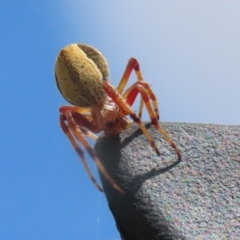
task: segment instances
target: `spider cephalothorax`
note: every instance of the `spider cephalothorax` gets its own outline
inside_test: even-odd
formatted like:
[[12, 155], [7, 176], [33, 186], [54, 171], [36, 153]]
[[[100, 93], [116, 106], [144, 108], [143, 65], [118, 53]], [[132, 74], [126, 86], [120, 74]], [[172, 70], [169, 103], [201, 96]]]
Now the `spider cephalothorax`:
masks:
[[[59, 90], [65, 99], [74, 106], [64, 106], [60, 107], [60, 124], [62, 129], [67, 136], [80, 157], [89, 176], [99, 190], [103, 191], [93, 176], [86, 162], [83, 150], [79, 146], [78, 142], [82, 144], [94, 161], [99, 169], [106, 178], [119, 193], [125, 193], [109, 175], [99, 160], [95, 152], [85, 139], [85, 135], [95, 140], [98, 138], [95, 134], [103, 130], [105, 135], [113, 135], [118, 134], [125, 130], [130, 124], [130, 120], [127, 116], [137, 123], [155, 151], [158, 155], [160, 154], [151, 136], [141, 121], [141, 116], [144, 104], [145, 105], [154, 126], [163, 136], [175, 150], [179, 160], [181, 159], [180, 153], [171, 139], [158, 122], [159, 118], [159, 113], [156, 98], [148, 83], [143, 80], [137, 60], [133, 58], [130, 59], [120, 82], [117, 88], [113, 87], [109, 81], [109, 70], [107, 62], [103, 55], [96, 49], [90, 46], [83, 44], [71, 44], [61, 50], [57, 58], [55, 69], [56, 82]], [[134, 69], [138, 80], [123, 93], [123, 90], [126, 85], [130, 75]], [[140, 92], [141, 98], [140, 106], [138, 115], [133, 112], [131, 106]]]

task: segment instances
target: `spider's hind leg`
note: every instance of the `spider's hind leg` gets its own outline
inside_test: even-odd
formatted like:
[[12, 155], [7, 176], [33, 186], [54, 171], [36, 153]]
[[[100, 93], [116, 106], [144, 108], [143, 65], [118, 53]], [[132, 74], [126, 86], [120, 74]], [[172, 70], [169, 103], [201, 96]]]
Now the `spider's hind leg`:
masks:
[[[107, 180], [119, 193], [123, 194], [124, 192], [116, 183], [110, 176], [98, 158], [94, 150], [89, 144], [85, 138], [83, 133], [82, 130], [87, 125], [90, 130], [94, 130], [94, 132], [98, 132], [98, 128], [91, 123], [91, 122], [78, 112], [66, 111], [65, 113], [61, 113], [60, 116], [60, 124], [63, 131], [67, 136], [74, 148], [78, 154], [84, 166], [84, 167], [93, 183], [99, 190], [103, 192], [103, 190], [97, 182], [90, 170], [85, 159], [84, 153], [77, 143], [78, 140], [80, 142], [87, 151], [88, 153], [94, 161], [97, 166], [99, 170], [104, 176]], [[89, 137], [90, 132], [87, 130], [86, 132]], [[95, 135], [91, 136], [94, 137]]]
[[67, 121], [67, 116], [64, 114], [60, 114], [60, 125], [63, 131], [66, 135], [71, 143], [75, 150], [78, 154], [81, 160], [86, 171], [94, 185], [96, 186], [99, 191], [103, 192], [103, 190], [101, 186], [97, 183], [97, 181], [92, 174], [87, 164], [84, 154], [83, 150], [80, 148], [76, 141], [74, 137], [74, 134], [72, 134], [71, 127], [68, 127], [65, 122], [66, 119]]

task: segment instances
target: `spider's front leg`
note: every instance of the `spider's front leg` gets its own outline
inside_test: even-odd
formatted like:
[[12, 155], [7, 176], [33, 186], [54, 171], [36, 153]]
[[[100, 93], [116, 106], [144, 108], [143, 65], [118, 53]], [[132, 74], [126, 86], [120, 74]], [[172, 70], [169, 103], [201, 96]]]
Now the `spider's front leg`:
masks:
[[[133, 103], [134, 103], [139, 92], [141, 95], [141, 100], [143, 100], [142, 94], [140, 92], [138, 88], [138, 84], [139, 85], [143, 86], [146, 90], [149, 97], [151, 99], [154, 111], [155, 116], [159, 121], [159, 111], [157, 101], [155, 95], [151, 89], [148, 83], [142, 80], [140, 80], [128, 88], [124, 94], [122, 95], [123, 97], [131, 107]], [[143, 102], [144, 104], [144, 101]]]
[[90, 137], [95, 135], [91, 132], [99, 133], [100, 129], [92, 123], [92, 122], [77, 111], [74, 111], [74, 107], [72, 107], [73, 111], [71, 111], [71, 107], [62, 107], [59, 109], [60, 113], [60, 125], [63, 131], [66, 135], [70, 141], [74, 148], [78, 154], [90, 178], [94, 184], [99, 190], [103, 192], [102, 187], [98, 184], [96, 180], [92, 174], [87, 164], [83, 151], [77, 143], [78, 140], [83, 146], [94, 161], [100, 171], [108, 181], [119, 193], [123, 194], [124, 192], [115, 182], [110, 176], [98, 158], [93, 148], [89, 144], [84, 137], [84, 133], [88, 133], [86, 135]]
[[107, 81], [104, 81], [103, 83], [103, 87], [105, 91], [112, 100], [119, 106], [121, 113], [125, 115], [129, 115], [133, 120], [135, 122], [138, 124], [143, 133], [146, 137], [150, 143], [157, 155], [160, 155], [160, 153], [153, 139], [142, 122], [139, 116], [134, 113], [130, 106], [114, 87]]
[[161, 155], [155, 144], [151, 136], [143, 124], [140, 118], [134, 113], [129, 104], [133, 104], [134, 100], [135, 100], [138, 93], [140, 93], [144, 103], [145, 104], [147, 109], [150, 116], [151, 121], [154, 126], [163, 136], [174, 150], [178, 156], [178, 160], [181, 160], [181, 156], [180, 152], [175, 145], [172, 140], [162, 127], [160, 125], [158, 121], [158, 119], [151, 106], [150, 101], [149, 94], [152, 100], [156, 99], [154, 94], [153, 92], [147, 83], [143, 81], [138, 81], [129, 88], [124, 95], [126, 97], [126, 101], [114, 88], [110, 83], [106, 82], [103, 83], [103, 86], [106, 92], [112, 99], [120, 107], [124, 114], [129, 115], [139, 126], [149, 141], [151, 145], [157, 154], [157, 155]]
[[[140, 66], [136, 58], [130, 58], [127, 65], [120, 82], [117, 88], [118, 91], [121, 95], [129, 79], [130, 75], [132, 71], [135, 71], [137, 78], [138, 81], [143, 81], [143, 77], [141, 72], [140, 70]], [[143, 109], [143, 100], [141, 97], [139, 110], [138, 114], [139, 118], [141, 118]], [[157, 103], [155, 104], [156, 108], [158, 108]]]
[[151, 104], [150, 103], [150, 98], [152, 101], [156, 100], [155, 94], [153, 92], [147, 82], [141, 81], [139, 81], [133, 85], [128, 89], [124, 95], [124, 98], [126, 98], [126, 101], [132, 104], [136, 98], [137, 94], [140, 93], [144, 103], [145, 104], [150, 117], [151, 121], [154, 126], [163, 136], [168, 142], [171, 147], [173, 148], [176, 153], [178, 157], [178, 160], [181, 160], [181, 156], [180, 152], [172, 140], [167, 133], [161, 126], [158, 121], [159, 117], [156, 113], [156, 108], [154, 104], [153, 103], [154, 109], [153, 111]]

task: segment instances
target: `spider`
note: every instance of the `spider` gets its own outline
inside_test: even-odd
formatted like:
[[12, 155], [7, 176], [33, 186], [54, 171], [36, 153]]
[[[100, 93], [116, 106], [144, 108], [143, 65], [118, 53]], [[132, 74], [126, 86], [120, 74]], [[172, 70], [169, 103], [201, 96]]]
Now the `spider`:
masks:
[[[83, 151], [79, 145], [80, 142], [94, 161], [100, 171], [114, 188], [122, 195], [124, 192], [108, 173], [98, 158], [94, 150], [84, 137], [86, 136], [96, 141], [97, 137], [95, 134], [103, 131], [106, 136], [119, 134], [130, 126], [131, 122], [128, 116], [141, 127], [140, 128], [150, 143], [157, 155], [161, 155], [151, 136], [145, 127], [141, 120], [141, 116], [144, 104], [148, 112], [153, 126], [160, 132], [177, 154], [179, 160], [181, 160], [181, 154], [171, 139], [159, 123], [159, 112], [156, 98], [148, 83], [143, 80], [138, 61], [134, 58], [130, 58], [127, 65], [121, 80], [117, 88], [111, 85], [109, 81], [109, 70], [107, 61], [101, 53], [96, 49], [88, 45], [82, 44], [71, 44], [62, 49], [57, 57], [55, 69], [55, 76], [58, 89], [62, 95], [72, 106], [62, 106], [59, 108], [60, 116], [60, 124], [61, 128], [68, 138], [81, 159], [82, 163], [90, 178], [97, 188], [103, 192], [102, 187], [97, 183], [88, 166]], [[138, 80], [133, 84], [123, 93], [125, 87], [133, 70], [135, 71]], [[139, 93], [141, 98], [138, 116], [131, 108], [131, 106]]]

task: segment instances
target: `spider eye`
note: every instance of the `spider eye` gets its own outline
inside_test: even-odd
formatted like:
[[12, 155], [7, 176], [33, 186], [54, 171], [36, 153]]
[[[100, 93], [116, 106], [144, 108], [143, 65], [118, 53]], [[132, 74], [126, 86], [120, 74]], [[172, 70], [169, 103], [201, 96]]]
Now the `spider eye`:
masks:
[[106, 125], [107, 128], [113, 128], [114, 127], [114, 123], [110, 121], [111, 122], [107, 122]]

